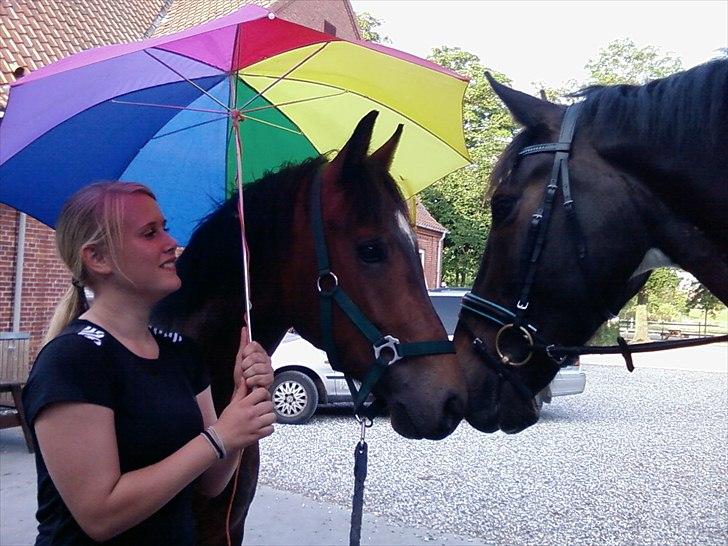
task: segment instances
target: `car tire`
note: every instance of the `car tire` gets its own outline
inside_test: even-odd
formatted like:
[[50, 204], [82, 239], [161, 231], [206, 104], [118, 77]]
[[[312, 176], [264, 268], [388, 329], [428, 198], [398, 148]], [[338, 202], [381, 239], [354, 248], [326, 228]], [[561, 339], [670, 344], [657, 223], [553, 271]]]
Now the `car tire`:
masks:
[[270, 390], [278, 423], [287, 424], [304, 424], [310, 420], [318, 406], [318, 391], [312, 379], [303, 373], [296, 371], [284, 371], [276, 376]]

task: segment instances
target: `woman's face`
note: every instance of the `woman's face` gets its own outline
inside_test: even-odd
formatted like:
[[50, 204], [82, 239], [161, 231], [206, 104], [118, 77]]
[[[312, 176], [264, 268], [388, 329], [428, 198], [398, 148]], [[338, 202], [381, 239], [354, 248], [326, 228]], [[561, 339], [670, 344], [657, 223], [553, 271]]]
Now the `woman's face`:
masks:
[[115, 268], [113, 277], [115, 282], [119, 283], [127, 290], [132, 291], [154, 303], [165, 296], [177, 290], [181, 285], [175, 266], [175, 251], [178, 243], [165, 231], [165, 221], [156, 201], [144, 193], [124, 195], [124, 212], [121, 226], [122, 244], [118, 254], [118, 264], [120, 271]]

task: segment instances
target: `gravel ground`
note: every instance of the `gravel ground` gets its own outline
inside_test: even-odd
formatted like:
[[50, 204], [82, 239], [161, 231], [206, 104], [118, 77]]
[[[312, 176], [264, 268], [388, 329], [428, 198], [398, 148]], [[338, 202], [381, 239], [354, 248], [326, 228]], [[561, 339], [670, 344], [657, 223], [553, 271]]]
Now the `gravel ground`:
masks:
[[[449, 438], [438, 442], [405, 440], [392, 431], [387, 418], [380, 418], [368, 432], [369, 466], [365, 498], [365, 515], [379, 515], [404, 524], [465, 536], [490, 544], [656, 544], [725, 545], [728, 541], [727, 413], [728, 389], [726, 374], [638, 368], [632, 375], [621, 368], [585, 364], [587, 391], [581, 395], [561, 398], [546, 407], [540, 423], [517, 435], [480, 434], [464, 422]], [[307, 426], [278, 425], [276, 434], [264, 441], [260, 479], [263, 484], [349, 507], [353, 485], [353, 449], [358, 439], [358, 427], [345, 409], [318, 413]]]

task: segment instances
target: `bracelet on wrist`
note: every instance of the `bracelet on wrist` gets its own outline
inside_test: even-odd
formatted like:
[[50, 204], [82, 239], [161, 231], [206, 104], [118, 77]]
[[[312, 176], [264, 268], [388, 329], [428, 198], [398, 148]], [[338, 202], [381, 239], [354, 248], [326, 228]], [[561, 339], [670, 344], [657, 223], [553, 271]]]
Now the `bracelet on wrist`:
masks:
[[224, 459], [226, 454], [223, 446], [219, 444], [216, 439], [208, 430], [213, 427], [209, 427], [208, 429], [201, 432], [201, 435], [205, 438], [212, 448], [217, 458], [221, 460]]

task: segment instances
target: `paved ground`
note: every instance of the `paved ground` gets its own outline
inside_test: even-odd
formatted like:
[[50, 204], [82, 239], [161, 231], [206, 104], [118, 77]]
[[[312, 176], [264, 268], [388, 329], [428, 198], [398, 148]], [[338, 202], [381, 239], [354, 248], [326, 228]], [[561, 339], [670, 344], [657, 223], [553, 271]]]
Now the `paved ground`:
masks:
[[[299, 494], [275, 489], [267, 486], [260, 486], [246, 524], [245, 546], [320, 545], [348, 545], [350, 513], [348, 508], [326, 502], [316, 501]], [[33, 544], [35, 539], [36, 477], [33, 455], [27, 452], [20, 428], [0, 430], [0, 546], [25, 546]], [[365, 515], [362, 527], [361, 544], [401, 546], [428, 544], [456, 545], [465, 544], [479, 545], [484, 543], [477, 540], [405, 525], [385, 518]]]
[[[657, 355], [637, 355], [635, 373], [628, 374], [617, 357], [584, 357], [588, 388], [584, 394], [554, 400], [538, 424], [515, 436], [478, 433], [465, 424], [442, 442], [411, 442], [396, 435], [383, 417], [369, 433], [370, 455], [362, 544], [402, 545], [406, 544], [589, 545], [725, 545], [728, 534], [728, 489], [726, 439], [728, 435], [728, 346], [723, 346], [671, 351]], [[264, 441], [261, 485], [246, 526], [245, 545], [280, 545], [347, 544], [353, 449], [356, 431], [348, 412], [320, 412], [307, 426], [278, 426], [275, 434]], [[25, 450], [19, 428], [0, 431], [0, 545], [25, 546], [34, 538], [35, 478], [33, 459]]]

